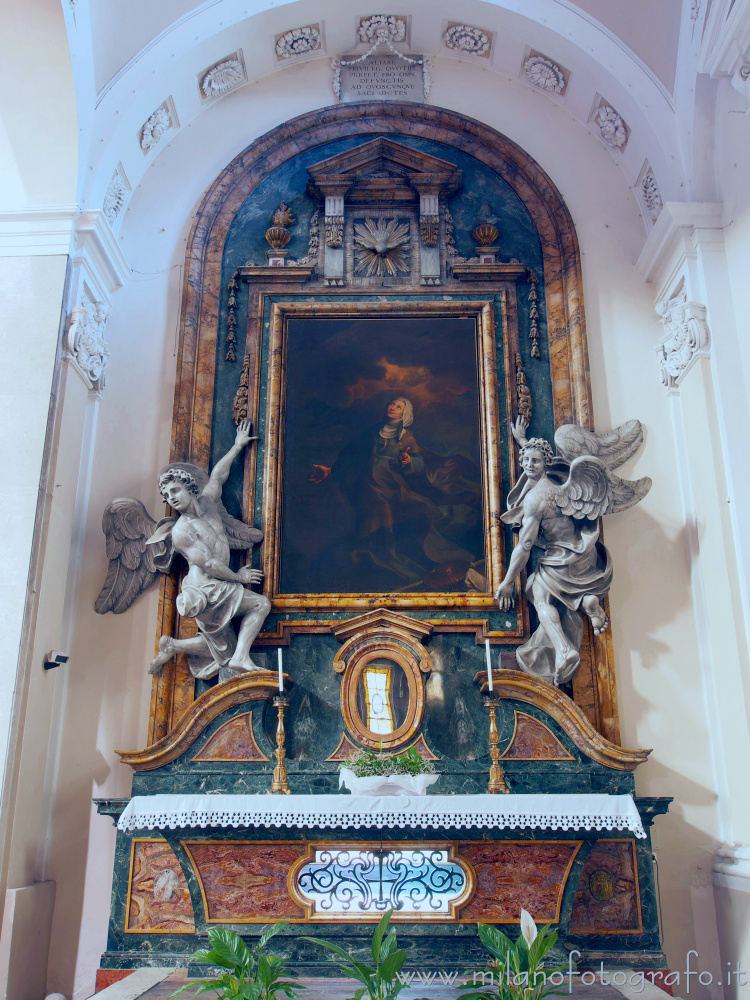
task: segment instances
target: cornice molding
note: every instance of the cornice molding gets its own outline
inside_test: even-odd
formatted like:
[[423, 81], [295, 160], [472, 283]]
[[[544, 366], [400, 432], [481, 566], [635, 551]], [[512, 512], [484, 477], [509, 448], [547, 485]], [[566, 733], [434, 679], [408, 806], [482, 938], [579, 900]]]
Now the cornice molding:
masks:
[[709, 74], [712, 78], [725, 77], [734, 77], [748, 61], [750, 50], [750, 0], [714, 0], [707, 17], [697, 65], [698, 72]]
[[655, 302], [670, 296], [686, 260], [696, 257], [700, 246], [716, 245], [723, 246], [723, 207], [721, 203], [705, 202], [666, 202], [661, 211], [635, 265], [637, 272], [655, 287]]
[[72, 228], [77, 209], [76, 205], [60, 205], [4, 211], [0, 211], [0, 257], [68, 255], [70, 249]]
[[75, 222], [73, 237], [73, 256], [86, 258], [106, 289], [111, 292], [123, 286], [132, 274], [131, 269], [102, 210], [89, 210], [80, 213]]

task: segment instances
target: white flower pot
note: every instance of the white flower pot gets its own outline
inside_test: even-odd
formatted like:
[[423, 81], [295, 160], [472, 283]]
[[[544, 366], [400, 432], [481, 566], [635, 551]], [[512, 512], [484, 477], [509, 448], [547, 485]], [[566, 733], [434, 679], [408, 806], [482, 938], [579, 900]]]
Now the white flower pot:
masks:
[[417, 775], [401, 774], [382, 776], [377, 775], [358, 777], [349, 768], [341, 768], [340, 773], [339, 787], [345, 787], [354, 795], [425, 795], [427, 788], [435, 783], [439, 779], [439, 774], [421, 774]]

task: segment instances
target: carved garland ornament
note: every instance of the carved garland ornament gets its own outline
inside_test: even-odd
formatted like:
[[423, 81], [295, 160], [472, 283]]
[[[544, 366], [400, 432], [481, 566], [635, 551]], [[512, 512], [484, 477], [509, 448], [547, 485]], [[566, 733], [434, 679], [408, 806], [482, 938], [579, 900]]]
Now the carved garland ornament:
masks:
[[518, 414], [524, 417], [530, 422], [532, 414], [533, 402], [531, 392], [528, 386], [522, 364], [522, 359], [520, 353], [516, 353], [515, 357], [516, 377], [516, 390]]
[[429, 97], [431, 86], [432, 57], [424, 55], [412, 58], [395, 49], [394, 42], [404, 41], [406, 34], [406, 18], [397, 16], [375, 15], [360, 21], [359, 38], [361, 42], [373, 42], [367, 52], [353, 60], [346, 60], [336, 57], [331, 60], [331, 67], [334, 71], [332, 84], [332, 88], [338, 100], [341, 96], [341, 68], [361, 64], [380, 47], [385, 46], [402, 61], [410, 65], [422, 65], [423, 75], [423, 92], [425, 98]]
[[207, 99], [217, 97], [241, 85], [246, 78], [242, 63], [237, 58], [229, 58], [216, 64], [207, 71], [201, 80], [200, 87], [202, 96]]
[[435, 215], [424, 215], [420, 217], [420, 235], [422, 244], [426, 247], [434, 247], [438, 245], [439, 229], [439, 216]]
[[478, 56], [487, 56], [491, 43], [491, 35], [483, 29], [465, 24], [450, 24], [446, 30], [443, 37], [444, 43], [448, 49]]
[[308, 251], [306, 255], [298, 260], [291, 260], [287, 262], [291, 266], [304, 266], [317, 263], [319, 248], [319, 212], [317, 209], [311, 217], [309, 227], [309, 240]]
[[530, 324], [530, 329], [529, 338], [532, 342], [531, 357], [538, 359], [542, 358], [539, 345], [539, 338], [538, 321], [539, 317], [537, 284], [539, 279], [535, 272], [529, 268], [528, 275], [528, 281], [530, 285], [530, 289], [528, 298], [530, 310], [529, 312]]
[[309, 54], [322, 48], [320, 26], [316, 24], [292, 29], [286, 32], [277, 38], [275, 47], [276, 55], [279, 60], [284, 60]]
[[445, 225], [445, 236], [446, 254], [451, 264], [455, 264], [478, 263], [480, 259], [476, 256], [468, 259], [458, 253], [455, 243], [453, 218], [450, 210], [446, 207], [444, 211]]
[[325, 216], [326, 244], [328, 247], [334, 249], [343, 246], [343, 238], [344, 216], [340, 215]]
[[227, 329], [228, 328], [225, 362], [233, 363], [236, 359], [236, 336], [235, 332], [237, 323], [236, 315], [238, 280], [239, 272], [235, 271], [228, 284], [229, 297], [228, 302]]
[[677, 388], [697, 359], [708, 356], [710, 343], [710, 334], [706, 319], [706, 307], [700, 304], [688, 301], [685, 289], [673, 298], [661, 303], [658, 309], [664, 333], [656, 350], [659, 357], [662, 383], [669, 390]]
[[109, 311], [103, 302], [87, 301], [72, 309], [68, 320], [67, 345], [71, 356], [80, 370], [91, 383], [93, 388], [100, 389], [104, 387], [106, 369], [111, 352], [104, 339], [104, 331]]
[[140, 138], [140, 144], [143, 151], [147, 152], [160, 143], [164, 136], [174, 125], [170, 113], [166, 107], [161, 106], [154, 112], [144, 124], [141, 129]]
[[559, 66], [546, 57], [539, 55], [530, 55], [524, 63], [524, 72], [527, 79], [533, 86], [552, 94], [560, 94], [565, 88], [565, 75]]

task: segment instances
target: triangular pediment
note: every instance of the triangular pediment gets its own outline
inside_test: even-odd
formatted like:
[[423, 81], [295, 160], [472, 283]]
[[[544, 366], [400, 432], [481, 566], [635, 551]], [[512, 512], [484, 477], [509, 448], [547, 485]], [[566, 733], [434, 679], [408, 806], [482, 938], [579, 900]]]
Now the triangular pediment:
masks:
[[344, 642], [356, 635], [367, 636], [376, 633], [391, 631], [397, 633], [407, 634], [421, 641], [427, 639], [433, 630], [433, 626], [422, 620], [414, 619], [391, 610], [382, 608], [378, 608], [342, 622], [336, 627], [332, 628], [332, 632], [340, 642]]
[[445, 198], [454, 193], [462, 185], [462, 172], [451, 163], [429, 154], [386, 138], [380, 137], [308, 167], [310, 193], [322, 197], [335, 189], [339, 191], [347, 190], [347, 200], [362, 200], [363, 196], [383, 189], [390, 183], [403, 192], [409, 191], [415, 198], [420, 189], [431, 188]]

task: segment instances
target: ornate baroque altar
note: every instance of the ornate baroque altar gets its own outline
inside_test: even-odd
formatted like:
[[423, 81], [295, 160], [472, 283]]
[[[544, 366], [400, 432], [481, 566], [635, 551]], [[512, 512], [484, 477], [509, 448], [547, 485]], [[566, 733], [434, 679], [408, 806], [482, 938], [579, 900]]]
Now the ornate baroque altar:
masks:
[[[369, 103], [332, 107], [287, 123], [252, 144], [215, 180], [197, 214], [187, 251], [171, 461], [210, 469], [229, 448], [236, 426], [249, 419], [256, 437], [229, 473], [222, 498], [232, 516], [264, 533], [247, 565], [261, 571], [268, 614], [251, 650], [260, 671], [241, 673], [224, 665], [214, 678], [179, 641], [199, 637], [179, 559], [164, 569], [158, 627], [164, 662], [154, 679], [148, 748], [119, 755], [134, 771], [131, 800], [98, 800], [99, 811], [119, 821], [108, 946], [101, 969], [126, 970], [146, 965], [186, 965], [212, 925], [227, 925], [252, 938], [271, 921], [289, 921], [281, 946], [299, 972], [331, 974], [334, 966], [300, 938], [314, 922], [316, 933], [360, 949], [385, 906], [393, 905], [410, 966], [463, 970], [480, 956], [475, 923], [517, 924], [522, 906], [540, 923], [558, 924], [561, 944], [591, 960], [642, 968], [663, 968], [650, 843], [650, 826], [671, 800], [635, 797], [634, 771], [649, 752], [620, 748], [610, 635], [581, 617], [580, 664], [561, 687], [519, 669], [515, 653], [540, 623], [525, 596], [502, 611], [493, 597], [506, 572], [514, 536], [500, 516], [521, 473], [510, 430], [518, 415], [546, 439], [563, 423], [592, 429], [578, 246], [573, 224], [559, 194], [538, 165], [510, 141], [487, 127], [434, 107]], [[414, 747], [440, 776], [426, 796], [361, 797], [339, 790], [339, 765], [364, 748], [388, 753]], [[488, 771], [499, 760], [510, 794], [488, 794]], [[283, 652], [284, 697], [278, 698], [277, 651]], [[490, 756], [487, 706], [497, 727]], [[493, 660], [491, 691], [484, 656]]]

